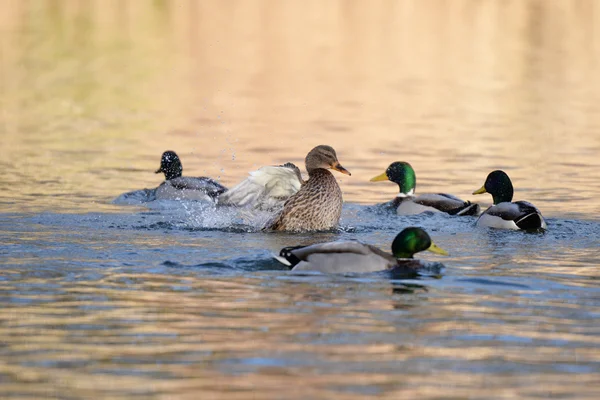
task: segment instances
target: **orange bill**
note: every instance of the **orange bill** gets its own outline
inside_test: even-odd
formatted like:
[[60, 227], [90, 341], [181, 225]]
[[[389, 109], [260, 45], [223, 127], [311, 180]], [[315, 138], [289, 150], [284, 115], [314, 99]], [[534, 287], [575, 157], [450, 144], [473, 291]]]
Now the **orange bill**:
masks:
[[334, 165], [333, 164], [332, 169], [333, 169], [342, 173], [350, 176], [351, 174], [350, 172], [338, 163]]

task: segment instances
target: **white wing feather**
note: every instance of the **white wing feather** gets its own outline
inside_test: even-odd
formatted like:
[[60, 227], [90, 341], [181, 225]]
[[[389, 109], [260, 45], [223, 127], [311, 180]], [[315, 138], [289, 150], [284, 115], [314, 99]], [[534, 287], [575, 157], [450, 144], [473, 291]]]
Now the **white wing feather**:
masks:
[[287, 167], [273, 166], [266, 166], [249, 173], [249, 177], [231, 189], [219, 196], [218, 204], [225, 205], [231, 205], [239, 207], [270, 208], [284, 202], [288, 198], [300, 189], [301, 183], [295, 171]]

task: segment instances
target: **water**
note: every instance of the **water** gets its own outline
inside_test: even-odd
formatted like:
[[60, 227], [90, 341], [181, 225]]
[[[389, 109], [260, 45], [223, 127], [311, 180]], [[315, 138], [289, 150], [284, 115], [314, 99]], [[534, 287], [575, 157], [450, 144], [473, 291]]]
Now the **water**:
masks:
[[[350, 398], [598, 398], [600, 363], [599, 215], [600, 83], [597, 72], [600, 41], [593, 24], [600, 16], [595, 2], [372, 2], [365, 4], [340, 1], [299, 3], [259, 2], [155, 2], [53, 1], [27, 2], [3, 0], [0, 16], [0, 166], [0, 263], [0, 398]], [[339, 232], [312, 234], [269, 234], [258, 232], [260, 217], [214, 210], [205, 204], [158, 201], [141, 206], [112, 204], [119, 193], [158, 186], [161, 177], [153, 174], [165, 149], [178, 151], [187, 174], [212, 176], [231, 187], [258, 166], [292, 161], [301, 165], [307, 150], [320, 143], [331, 144], [352, 176], [337, 175], [346, 200]], [[411, 162], [418, 176], [417, 192], [449, 192], [489, 206], [490, 196], [470, 196], [493, 168], [506, 169], [515, 184], [515, 198], [529, 200], [541, 209], [550, 226], [546, 233], [506, 232], [474, 228], [474, 219], [431, 215], [400, 217], [379, 212], [369, 205], [389, 200], [397, 192], [393, 184], [367, 182], [397, 159]], [[358, 239], [388, 249], [395, 234], [407, 225], [422, 225], [451, 256], [421, 255], [427, 261], [443, 261], [443, 273], [404, 281], [377, 274], [351, 277], [290, 274], [271, 257], [284, 246], [338, 239]]]

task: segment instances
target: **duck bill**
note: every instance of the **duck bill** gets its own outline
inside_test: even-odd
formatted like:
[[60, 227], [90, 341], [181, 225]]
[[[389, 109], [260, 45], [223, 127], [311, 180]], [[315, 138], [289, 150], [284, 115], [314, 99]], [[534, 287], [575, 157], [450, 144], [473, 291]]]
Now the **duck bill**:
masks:
[[439, 247], [434, 243], [432, 242], [430, 247], [427, 250], [437, 254], [448, 256], [449, 254], [448, 252], [443, 249]]
[[336, 165], [332, 166], [332, 170], [333, 169], [337, 171], [350, 176], [351, 174], [350, 172], [338, 163]]
[[483, 186], [479, 189], [475, 191], [472, 193], [473, 195], [486, 193], [487, 192], [485, 188], [485, 185]]
[[374, 177], [370, 179], [370, 182], [387, 181], [388, 179], [388, 177], [386, 173], [387, 172], [383, 172], [383, 173]]

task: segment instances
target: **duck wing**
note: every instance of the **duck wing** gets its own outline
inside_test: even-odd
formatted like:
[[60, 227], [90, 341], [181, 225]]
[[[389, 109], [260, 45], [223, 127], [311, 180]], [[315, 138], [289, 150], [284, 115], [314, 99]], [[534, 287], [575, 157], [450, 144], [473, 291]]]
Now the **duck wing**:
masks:
[[180, 177], [165, 181], [156, 188], [156, 199], [191, 200], [210, 200], [214, 201], [219, 195], [228, 189], [213, 179], [206, 177]]
[[500, 218], [505, 221], [509, 221], [515, 224], [516, 228], [525, 230], [530, 229], [546, 228], [546, 223], [540, 211], [532, 204], [526, 201], [519, 201], [515, 202], [503, 202], [488, 208], [481, 216], [486, 216]]
[[279, 207], [291, 196], [299, 190], [303, 182], [298, 168], [293, 163], [288, 163], [281, 166], [266, 166], [249, 173], [249, 177], [234, 187], [219, 196], [218, 203], [221, 205], [244, 207], [250, 206], [254, 208], [265, 209], [273, 209]]
[[178, 177], [180, 178], [175, 178], [168, 181], [175, 189], [182, 190], [198, 190], [206, 192], [208, 194], [213, 194], [218, 195], [227, 191], [227, 188], [219, 183], [213, 179], [208, 177]]
[[412, 198], [413, 202], [420, 205], [437, 209], [439, 211], [447, 213], [451, 215], [478, 215], [480, 210], [479, 205], [461, 199], [451, 194], [440, 193], [438, 194], [425, 194]]
[[281, 250], [280, 257], [286, 260], [290, 267], [295, 271], [316, 271], [326, 273], [359, 273], [380, 271], [390, 268], [396, 264], [396, 259], [390, 255], [373, 246], [356, 241], [337, 241], [307, 246], [287, 247]]
[[515, 223], [519, 228], [524, 230], [541, 228], [546, 229], [547, 225], [539, 209], [532, 204], [526, 201], [518, 201], [512, 204], [517, 204], [521, 213], [520, 217], [515, 220]]

